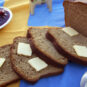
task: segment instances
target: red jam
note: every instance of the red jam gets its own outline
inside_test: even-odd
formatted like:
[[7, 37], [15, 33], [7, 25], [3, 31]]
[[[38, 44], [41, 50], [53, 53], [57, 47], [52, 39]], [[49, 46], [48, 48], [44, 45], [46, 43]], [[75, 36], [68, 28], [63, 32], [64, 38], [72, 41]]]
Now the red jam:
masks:
[[10, 16], [9, 12], [5, 10], [3, 9], [5, 8], [0, 8], [0, 26], [7, 22]]

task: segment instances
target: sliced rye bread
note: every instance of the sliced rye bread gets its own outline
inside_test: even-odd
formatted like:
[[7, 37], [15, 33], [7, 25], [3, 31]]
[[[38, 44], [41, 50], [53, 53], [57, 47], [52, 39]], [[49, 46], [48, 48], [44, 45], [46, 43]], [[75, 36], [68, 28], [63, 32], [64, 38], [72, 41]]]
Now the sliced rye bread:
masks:
[[53, 42], [53, 43], [55, 47], [62, 55], [66, 57], [70, 60], [77, 63], [84, 65], [87, 65], [87, 58], [85, 57], [78, 56], [74, 49], [73, 50], [73, 45], [77, 45], [86, 46], [87, 48], [87, 38], [83, 36], [80, 34], [77, 35], [72, 37], [67, 34], [63, 31], [62, 32], [62, 28], [59, 29], [51, 30], [48, 31], [47, 35], [46, 35], [48, 39], [52, 42]]
[[28, 60], [33, 58], [36, 57], [38, 57], [34, 54], [33, 53], [31, 57], [24, 56], [22, 55], [18, 55], [17, 52], [18, 43], [21, 42], [25, 43], [29, 43], [29, 40], [27, 38], [23, 37], [18, 37], [14, 39], [13, 44], [11, 51], [11, 60], [14, 70], [24, 79], [29, 82], [34, 83], [40, 79], [40, 78], [45, 77], [52, 76], [53, 75], [57, 75], [63, 72], [65, 70], [62, 68], [55, 67], [52, 65], [47, 65], [49, 66], [44, 69], [38, 72], [33, 68], [31, 66], [28, 62]]
[[12, 68], [11, 62], [10, 59], [10, 51], [11, 45], [5, 45], [7, 46], [0, 47], [0, 58], [5, 58], [6, 59], [3, 65], [2, 66], [1, 68], [0, 66], [0, 87], [4, 86], [15, 81], [20, 79], [18, 75], [16, 74]]
[[87, 37], [87, 0], [64, 0], [63, 7], [64, 5], [65, 18], [65, 22], [66, 26], [70, 26], [77, 30], [77, 31], [81, 33]]
[[[31, 46], [35, 53], [44, 60], [48, 63], [55, 65], [53, 66], [58, 66], [63, 67], [67, 64], [68, 60], [67, 62], [67, 58], [64, 57], [58, 52], [57, 51], [54, 47], [52, 43], [46, 38], [46, 34], [48, 30], [49, 29], [54, 29], [50, 27], [50, 28], [46, 28], [36, 27], [32, 27], [30, 28], [29, 28], [27, 36], [29, 39], [31, 43]], [[54, 28], [55, 30], [55, 27]]]

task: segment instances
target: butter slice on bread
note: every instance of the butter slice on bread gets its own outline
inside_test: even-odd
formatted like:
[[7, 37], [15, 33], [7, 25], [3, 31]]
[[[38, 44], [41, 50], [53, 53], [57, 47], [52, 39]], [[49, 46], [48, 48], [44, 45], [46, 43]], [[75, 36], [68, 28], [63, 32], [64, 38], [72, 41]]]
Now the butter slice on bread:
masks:
[[4, 63], [6, 59], [4, 58], [0, 58], [0, 66], [1, 68]]
[[29, 44], [19, 42], [18, 44], [17, 53], [17, 54], [21, 55], [30, 56], [32, 55], [32, 50]]

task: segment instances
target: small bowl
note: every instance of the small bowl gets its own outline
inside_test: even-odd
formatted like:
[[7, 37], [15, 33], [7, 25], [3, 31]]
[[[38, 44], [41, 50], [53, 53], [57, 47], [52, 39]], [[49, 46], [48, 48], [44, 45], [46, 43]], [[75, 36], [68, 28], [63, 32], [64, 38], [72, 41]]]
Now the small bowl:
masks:
[[11, 20], [13, 15], [12, 14], [11, 10], [5, 7], [0, 7], [1, 8], [2, 8], [7, 11], [9, 12], [9, 17], [7, 21], [2, 25], [0, 26], [0, 30], [1, 29], [7, 25], [7, 23], [8, 25]]

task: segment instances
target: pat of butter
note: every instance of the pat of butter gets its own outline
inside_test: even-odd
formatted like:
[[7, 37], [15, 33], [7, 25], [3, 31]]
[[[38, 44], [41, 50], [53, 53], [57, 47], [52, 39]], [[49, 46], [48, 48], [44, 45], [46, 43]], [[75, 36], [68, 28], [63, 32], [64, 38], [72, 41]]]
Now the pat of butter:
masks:
[[36, 58], [33, 58], [29, 60], [28, 59], [28, 63], [37, 71], [40, 71], [48, 66], [48, 64], [43, 61], [43, 60], [38, 57], [34, 57]]
[[78, 45], [74, 45], [73, 47], [75, 50], [78, 56], [87, 57], [87, 47]]
[[17, 54], [20, 54], [26, 56], [31, 56], [32, 54], [32, 48], [31, 50], [30, 44], [19, 42], [18, 45]]
[[77, 31], [70, 27], [66, 27], [62, 29], [64, 32], [71, 36], [74, 36], [79, 34]]
[[1, 68], [4, 63], [5, 61], [5, 58], [0, 58], [0, 66]]

